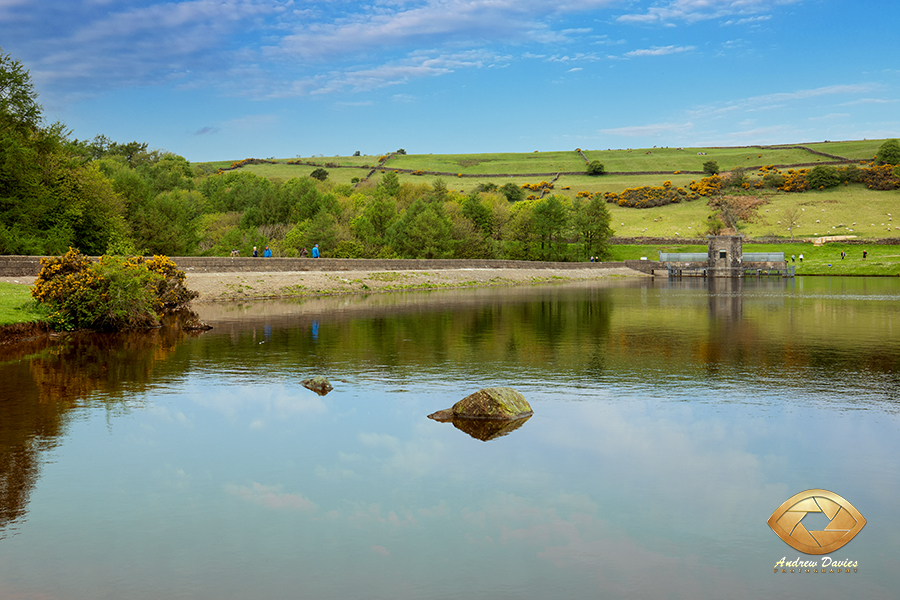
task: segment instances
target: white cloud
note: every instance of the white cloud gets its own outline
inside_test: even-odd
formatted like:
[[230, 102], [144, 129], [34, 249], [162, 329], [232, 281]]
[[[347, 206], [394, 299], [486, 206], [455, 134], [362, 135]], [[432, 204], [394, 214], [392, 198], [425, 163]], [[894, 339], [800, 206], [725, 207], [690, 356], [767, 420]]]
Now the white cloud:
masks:
[[868, 94], [883, 87], [879, 84], [840, 84], [816, 88], [799, 90], [788, 92], [780, 92], [751, 97], [731, 102], [727, 102], [698, 107], [687, 112], [689, 119], [701, 121], [737, 112], [755, 112], [780, 108], [792, 102], [807, 101], [814, 98], [841, 95]]
[[772, 16], [770, 15], [761, 15], [759, 16], [751, 17], [734, 20], [725, 21], [722, 25], [724, 26], [728, 26], [737, 25], [735, 26], [754, 24], [763, 22], [771, 20]]
[[625, 57], [659, 56], [687, 52], [695, 49], [695, 46], [676, 46], [668, 45], [670, 46], [656, 47], [631, 51], [624, 54]]
[[897, 103], [897, 100], [889, 100], [878, 98], [864, 98], [856, 100], [847, 102], [839, 104], [838, 106], [852, 106], [856, 105], [879, 104], [888, 104]]
[[671, 134], [680, 135], [684, 135], [694, 127], [693, 123], [664, 123], [636, 126], [628, 126], [616, 128], [602, 129], [601, 133], [609, 135], [618, 135], [630, 137], [658, 136]]
[[752, 15], [771, 10], [773, 5], [790, 4], [801, 0], [674, 0], [664, 4], [651, 7], [645, 12], [622, 15], [617, 20], [623, 23], [648, 24], [664, 24], [674, 21], [682, 21], [690, 23], [699, 21], [737, 16], [747, 19]]

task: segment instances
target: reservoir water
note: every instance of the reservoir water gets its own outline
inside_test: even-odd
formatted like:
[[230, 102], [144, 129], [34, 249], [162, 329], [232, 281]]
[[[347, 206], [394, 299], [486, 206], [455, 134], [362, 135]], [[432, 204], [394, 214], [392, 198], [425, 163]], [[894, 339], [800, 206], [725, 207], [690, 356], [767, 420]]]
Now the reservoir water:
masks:
[[[370, 295], [198, 307], [213, 331], [191, 335], [175, 327], [142, 334], [77, 336], [37, 341], [0, 353], [0, 599], [190, 599], [811, 598], [893, 598], [900, 587], [900, 310], [900, 280], [864, 278], [774, 278], [759, 280], [625, 280], [533, 288], [506, 288]], [[766, 521], [792, 495], [812, 489], [830, 490], [854, 505], [867, 523], [847, 545], [825, 556], [802, 554], [781, 540]], [[487, 439], [425, 417], [486, 386], [513, 386], [529, 399], [535, 414], [518, 428]], [[321, 373], [335, 388], [321, 397], [299, 383]], [[774, 568], [780, 560], [818, 561], [811, 571]], [[823, 530], [829, 519], [811, 512], [802, 520], [809, 530]], [[856, 567], [821, 570], [824, 558]]]

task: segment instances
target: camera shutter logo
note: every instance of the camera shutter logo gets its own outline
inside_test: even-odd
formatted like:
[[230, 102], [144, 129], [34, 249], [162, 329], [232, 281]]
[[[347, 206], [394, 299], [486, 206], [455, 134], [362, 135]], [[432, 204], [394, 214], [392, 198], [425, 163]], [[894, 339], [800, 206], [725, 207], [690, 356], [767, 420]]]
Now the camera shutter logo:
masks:
[[[866, 520], [854, 506], [840, 496], [830, 491], [819, 489], [812, 489], [794, 495], [780, 506], [768, 520], [768, 524], [781, 539], [796, 550], [808, 554], [818, 555], [830, 553], [844, 546], [865, 526]], [[808, 531], [801, 521], [809, 513], [823, 513], [830, 521], [823, 531]]]

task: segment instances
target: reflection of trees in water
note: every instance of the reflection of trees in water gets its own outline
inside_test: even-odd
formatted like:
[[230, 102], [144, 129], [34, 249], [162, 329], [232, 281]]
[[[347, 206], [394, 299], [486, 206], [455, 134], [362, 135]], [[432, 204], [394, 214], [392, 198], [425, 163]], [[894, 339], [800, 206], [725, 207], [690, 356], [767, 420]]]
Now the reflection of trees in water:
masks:
[[[370, 312], [345, 315], [337, 311], [307, 314], [289, 318], [273, 318], [228, 323], [214, 330], [210, 340], [203, 345], [203, 360], [213, 364], [236, 363], [248, 371], [321, 372], [350, 363], [356, 368], [372, 367], [383, 373], [399, 372], [409, 373], [420, 367], [433, 368], [440, 364], [475, 365], [480, 369], [503, 369], [503, 376], [510, 365], [538, 367], [553, 363], [576, 367], [583, 364], [585, 353], [600, 351], [609, 332], [613, 305], [609, 292], [602, 289], [576, 290], [569, 295], [562, 289], [551, 290], [524, 298], [484, 298], [480, 303], [430, 305], [426, 304], [395, 310], [390, 307], [373, 308]], [[264, 341], [261, 332], [263, 322], [272, 324], [271, 338]], [[312, 335], [313, 321], [319, 322], [318, 337]], [[289, 348], [287, 352], [273, 352], [272, 348]]]
[[29, 496], [37, 481], [41, 466], [40, 452], [57, 446], [73, 415], [81, 408], [101, 403], [110, 411], [120, 411], [129, 395], [143, 392], [150, 382], [155, 366], [169, 356], [185, 335], [178, 326], [180, 318], [172, 317], [165, 328], [147, 331], [118, 334], [71, 334], [58, 339], [46, 337], [3, 349], [0, 365], [0, 539], [9, 524], [24, 517]]

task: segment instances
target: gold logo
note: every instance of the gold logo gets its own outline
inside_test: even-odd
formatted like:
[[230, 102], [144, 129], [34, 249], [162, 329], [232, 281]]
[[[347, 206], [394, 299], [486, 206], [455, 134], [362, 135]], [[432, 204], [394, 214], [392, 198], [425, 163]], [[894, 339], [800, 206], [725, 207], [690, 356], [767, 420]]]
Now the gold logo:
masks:
[[[768, 524], [781, 539], [796, 550], [808, 554], [819, 555], [829, 553], [844, 546], [864, 527], [866, 521], [856, 508], [839, 495], [823, 489], [812, 489], [794, 495], [780, 506], [768, 520]], [[823, 531], [808, 531], [801, 521], [809, 513], [823, 513], [830, 521]]]

